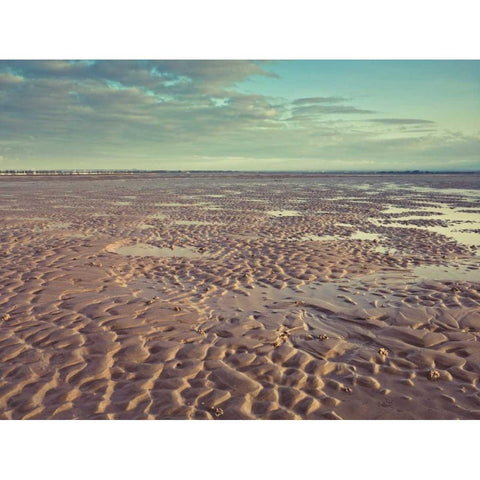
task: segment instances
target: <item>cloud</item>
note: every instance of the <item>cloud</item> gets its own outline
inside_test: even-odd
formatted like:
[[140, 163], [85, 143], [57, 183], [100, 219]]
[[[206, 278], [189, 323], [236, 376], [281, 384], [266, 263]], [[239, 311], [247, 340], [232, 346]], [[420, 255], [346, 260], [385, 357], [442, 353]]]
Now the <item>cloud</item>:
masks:
[[230, 86], [247, 78], [256, 75], [272, 77], [278, 76], [262, 68], [268, 62], [241, 60], [145, 60], [100, 61], [39, 60], [29, 60], [25, 61], [2, 61], [4, 68], [32, 79], [37, 78], [70, 78], [79, 81], [92, 80], [115, 81], [126, 86], [141, 86], [145, 88], [166, 88], [180, 85], [184, 87], [190, 83], [199, 88], [211, 90], [217, 88]]
[[[85, 168], [101, 166], [123, 168], [175, 168], [175, 161], [182, 159], [183, 168], [189, 168], [189, 158], [205, 159], [216, 168], [228, 168], [227, 159], [240, 167], [244, 159], [253, 159], [248, 164], [260, 168], [264, 159], [274, 159], [268, 165], [310, 165], [317, 168], [317, 159], [348, 164], [372, 159], [381, 162], [409, 155], [413, 158], [430, 158], [432, 151], [453, 153], [457, 149], [468, 159], [472, 158], [479, 141], [474, 139], [461, 139], [458, 135], [442, 136], [439, 132], [427, 131], [433, 121], [408, 118], [383, 118], [364, 120], [361, 115], [379, 114], [375, 110], [347, 104], [347, 99], [340, 96], [298, 98], [292, 101], [255, 93], [246, 93], [237, 88], [240, 82], [256, 76], [273, 77], [266, 62], [243, 61], [143, 61], [56, 61], [0, 61], [0, 151], [5, 167], [51, 165], [75, 167], [78, 162]], [[390, 130], [377, 125], [391, 125]]]
[[307, 106], [297, 107], [292, 110], [293, 117], [308, 116], [330, 114], [372, 114], [377, 112], [373, 110], [363, 109], [358, 108], [353, 106], [337, 105], [333, 106], [329, 105], [311, 105]]
[[348, 99], [341, 97], [335, 96], [331, 96], [329, 97], [319, 97], [299, 98], [297, 99], [292, 102], [293, 105], [316, 104], [321, 103], [339, 103], [344, 101]]
[[0, 73], [0, 87], [14, 86], [24, 81], [24, 79], [22, 76], [13, 74], [6, 72], [2, 73]]
[[365, 121], [389, 125], [415, 125], [432, 124], [436, 123], [434, 121], [421, 119], [403, 118], [381, 118], [377, 119], [371, 119]]

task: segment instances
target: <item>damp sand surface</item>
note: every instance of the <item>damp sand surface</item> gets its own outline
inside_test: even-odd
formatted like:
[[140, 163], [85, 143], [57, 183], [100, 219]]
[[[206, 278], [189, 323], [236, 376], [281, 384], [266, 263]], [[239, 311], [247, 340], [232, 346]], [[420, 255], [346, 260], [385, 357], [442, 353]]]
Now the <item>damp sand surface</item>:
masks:
[[[165, 176], [159, 174], [109, 175], [87, 178], [54, 176], [46, 178], [0, 177], [0, 419], [480, 419], [479, 397], [480, 337], [479, 175], [386, 175], [222, 174], [190, 173]], [[209, 197], [215, 204], [197, 201]]]

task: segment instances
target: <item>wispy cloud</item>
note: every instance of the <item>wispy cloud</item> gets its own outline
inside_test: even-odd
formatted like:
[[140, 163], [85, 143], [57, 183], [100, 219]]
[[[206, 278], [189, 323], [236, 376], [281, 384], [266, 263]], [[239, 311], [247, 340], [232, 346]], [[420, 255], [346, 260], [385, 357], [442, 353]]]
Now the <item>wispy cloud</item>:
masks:
[[404, 118], [380, 118], [376, 119], [371, 119], [366, 121], [388, 125], [416, 125], [433, 124], [436, 122], [429, 120], [420, 119]]
[[378, 112], [371, 110], [358, 108], [354, 106], [342, 105], [312, 105], [302, 107], [294, 108], [292, 112], [295, 117], [306, 115], [310, 116], [311, 115], [348, 114], [346, 115], [355, 114], [373, 114]]
[[24, 81], [23, 77], [21, 76], [6, 72], [2, 73], [0, 71], [0, 87], [6, 87], [16, 85]]
[[331, 96], [329, 97], [319, 97], [299, 98], [291, 102], [295, 105], [316, 104], [324, 104], [339, 103], [347, 100], [346, 98], [342, 97], [335, 96]]

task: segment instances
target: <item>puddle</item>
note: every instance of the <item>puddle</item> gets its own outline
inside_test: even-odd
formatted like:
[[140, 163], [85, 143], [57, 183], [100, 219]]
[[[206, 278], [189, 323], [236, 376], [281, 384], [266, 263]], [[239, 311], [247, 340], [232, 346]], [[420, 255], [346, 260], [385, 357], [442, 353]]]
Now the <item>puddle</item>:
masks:
[[208, 205], [200, 207], [203, 209], [210, 210], [223, 210], [224, 208], [220, 206], [211, 206]]
[[129, 201], [115, 201], [117, 202], [112, 202], [113, 205], [124, 206], [131, 205], [131, 202]]
[[374, 251], [378, 253], [381, 253], [387, 255], [391, 255], [400, 254], [399, 250], [395, 248], [387, 246], [386, 246], [379, 245], [375, 247]]
[[66, 229], [70, 227], [72, 223], [68, 222], [50, 222], [48, 226], [49, 229]]
[[160, 213], [156, 213], [158, 214], [149, 215], [149, 217], [155, 219], [164, 220], [168, 218], [167, 215]]
[[365, 232], [357, 231], [350, 236], [349, 239], [358, 240], [367, 240], [371, 241], [375, 240], [380, 241], [382, 240], [382, 236], [378, 234], [374, 233], [367, 233]]
[[139, 256], [137, 257], [150, 256], [164, 258], [182, 257], [191, 258], [199, 258], [203, 255], [194, 247], [181, 247], [175, 246], [173, 249], [169, 248], [161, 248], [153, 245], [142, 243], [135, 244], [137, 245], [123, 246], [119, 247], [113, 250], [114, 253], [127, 256]]
[[157, 228], [153, 225], [145, 224], [140, 224], [137, 228], [140, 230], [147, 230], [145, 229]]
[[302, 215], [299, 211], [295, 210], [271, 210], [273, 211], [268, 211], [267, 214], [268, 214], [275, 217], [283, 217], [300, 216]]
[[479, 267], [463, 265], [455, 266], [418, 266], [413, 269], [413, 274], [418, 277], [429, 280], [448, 281], [459, 281], [480, 282], [480, 271]]
[[[476, 208], [469, 209], [465, 207], [451, 207], [438, 205], [434, 214], [426, 216], [414, 215], [423, 209], [420, 208], [416, 209], [413, 208], [403, 209], [403, 207], [390, 207], [390, 213], [404, 213], [403, 217], [396, 217], [394, 222], [385, 223], [385, 220], [373, 219], [369, 219], [370, 222], [380, 226], [398, 228], [410, 228], [423, 229], [443, 235], [454, 240], [463, 245], [480, 247], [480, 215]], [[414, 223], [410, 224], [409, 221], [420, 221], [423, 220], [440, 220], [448, 225], [447, 226], [419, 225]], [[431, 207], [424, 207], [423, 211], [430, 211]], [[406, 221], [407, 223], [400, 223], [400, 221]]]
[[[399, 207], [391, 205], [386, 209], [381, 211], [382, 214], [399, 214], [403, 216], [410, 217], [415, 215], [420, 212], [428, 212], [432, 210], [432, 208], [437, 209], [441, 207], [438, 205], [434, 206], [434, 205], [427, 207]], [[431, 213], [434, 215], [438, 215], [437, 211]]]
[[178, 225], [220, 225], [217, 223], [206, 221], [186, 220], [175, 220], [174, 223]]
[[302, 237], [301, 236], [301, 240], [324, 241], [333, 241], [356, 240], [366, 240], [371, 241], [375, 240], [380, 241], [384, 238], [380, 235], [375, 233], [369, 233], [358, 231], [349, 236], [331, 235], [321, 235], [309, 234]]
[[480, 198], [480, 190], [465, 189], [451, 188], [439, 188], [418, 186], [408, 185], [404, 185], [401, 189], [406, 189], [421, 193], [432, 193], [440, 195], [446, 195], [466, 197], [476, 198]]
[[168, 207], [194, 207], [206, 205], [210, 205], [206, 202], [190, 203], [184, 203], [173, 202], [169, 203], [156, 203], [155, 206]]

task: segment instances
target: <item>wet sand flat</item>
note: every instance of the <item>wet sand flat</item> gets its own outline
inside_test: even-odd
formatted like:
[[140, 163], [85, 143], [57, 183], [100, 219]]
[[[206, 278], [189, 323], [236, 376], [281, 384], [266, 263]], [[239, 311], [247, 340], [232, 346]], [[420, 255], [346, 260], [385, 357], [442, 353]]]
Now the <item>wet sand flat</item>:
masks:
[[480, 175], [450, 175], [176, 174], [0, 177], [0, 419], [480, 419]]

